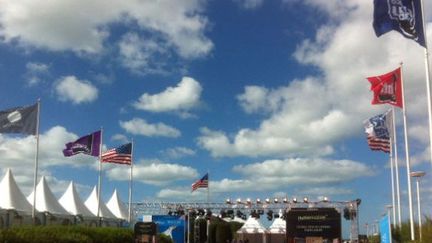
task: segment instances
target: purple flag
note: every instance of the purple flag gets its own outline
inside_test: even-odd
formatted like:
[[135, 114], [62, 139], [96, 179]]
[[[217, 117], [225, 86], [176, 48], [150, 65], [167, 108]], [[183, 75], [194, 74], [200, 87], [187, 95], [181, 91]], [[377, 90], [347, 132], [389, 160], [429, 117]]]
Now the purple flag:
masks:
[[66, 147], [63, 151], [64, 157], [68, 157], [81, 153], [97, 157], [98, 156], [99, 156], [100, 151], [101, 135], [101, 131], [97, 131], [93, 133], [82, 137], [73, 142], [70, 142], [65, 145]]

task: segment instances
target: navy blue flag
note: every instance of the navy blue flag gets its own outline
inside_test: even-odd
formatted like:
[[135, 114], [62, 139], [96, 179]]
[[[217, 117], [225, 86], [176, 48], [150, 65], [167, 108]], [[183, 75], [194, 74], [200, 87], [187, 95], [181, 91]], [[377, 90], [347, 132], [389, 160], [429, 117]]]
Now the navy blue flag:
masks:
[[426, 47], [423, 27], [421, 5], [420, 0], [374, 0], [374, 18], [373, 25], [375, 33], [378, 37], [392, 30], [398, 31], [404, 36], [415, 41], [424, 47]]
[[37, 129], [38, 105], [39, 104], [35, 104], [30, 106], [24, 107], [18, 107], [0, 111], [0, 133], [18, 133], [25, 134], [36, 135]]

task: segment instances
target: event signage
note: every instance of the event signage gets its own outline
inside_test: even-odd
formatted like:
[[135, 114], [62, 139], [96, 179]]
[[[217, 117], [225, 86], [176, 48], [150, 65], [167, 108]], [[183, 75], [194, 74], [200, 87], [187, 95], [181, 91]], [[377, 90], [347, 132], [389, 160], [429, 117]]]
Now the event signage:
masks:
[[157, 231], [157, 227], [155, 223], [151, 222], [137, 222], [134, 227], [135, 236], [136, 235], [156, 235]]
[[380, 242], [383, 243], [390, 243], [392, 242], [391, 233], [390, 219], [389, 215], [386, 215], [382, 217], [379, 223], [380, 227], [380, 238], [381, 238]]
[[159, 233], [165, 234], [173, 239], [174, 243], [183, 243], [185, 238], [185, 219], [183, 216], [159, 215], [152, 215], [152, 220], [156, 225], [157, 223]]
[[299, 237], [297, 238], [314, 237], [321, 237], [325, 239], [341, 239], [341, 217], [340, 213], [333, 208], [292, 208], [287, 212], [286, 217], [286, 227], [287, 237], [292, 238]]

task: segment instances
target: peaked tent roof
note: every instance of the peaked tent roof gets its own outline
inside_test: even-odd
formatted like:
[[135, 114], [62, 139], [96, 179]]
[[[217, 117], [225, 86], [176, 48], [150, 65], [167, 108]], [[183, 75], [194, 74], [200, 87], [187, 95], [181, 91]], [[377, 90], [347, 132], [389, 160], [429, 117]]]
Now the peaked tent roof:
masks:
[[107, 205], [108, 209], [118, 218], [127, 220], [128, 218], [128, 211], [125, 206], [120, 200], [117, 193], [117, 190], [115, 189], [112, 196], [108, 202]]
[[[85, 202], [86, 207], [95, 215], [97, 216], [98, 214], [98, 203], [97, 190], [96, 185], [93, 190]], [[106, 203], [101, 202], [100, 205], [100, 212], [99, 216], [105, 218], [110, 218], [115, 219], [116, 217], [107, 207], [105, 204]]]
[[[45, 177], [46, 176], [42, 176], [36, 188], [36, 206], [35, 204], [36, 209], [40, 212], [48, 212], [53, 214], [68, 215], [70, 214], [60, 205], [60, 204], [55, 197], [51, 190], [47, 184]], [[27, 198], [28, 203], [29, 201], [33, 206], [33, 198], [34, 190]]]
[[26, 199], [26, 198], [17, 185], [11, 170], [8, 168], [5, 175], [0, 183], [0, 196], [1, 194], [0, 203], [0, 208], [8, 210], [12, 209], [23, 212], [32, 212], [32, 206]]
[[93, 217], [95, 216], [85, 205], [78, 194], [73, 181], [71, 181], [67, 189], [59, 200], [59, 202], [70, 214], [75, 215], [80, 215], [89, 217]]
[[255, 218], [251, 216], [249, 216], [249, 217], [245, 223], [237, 232], [238, 233], [265, 233], [266, 231], [265, 227], [263, 227], [261, 223]]
[[275, 218], [275, 219], [272, 224], [269, 228], [268, 230], [270, 233], [279, 234], [285, 234], [286, 232], [286, 221], [281, 218]]

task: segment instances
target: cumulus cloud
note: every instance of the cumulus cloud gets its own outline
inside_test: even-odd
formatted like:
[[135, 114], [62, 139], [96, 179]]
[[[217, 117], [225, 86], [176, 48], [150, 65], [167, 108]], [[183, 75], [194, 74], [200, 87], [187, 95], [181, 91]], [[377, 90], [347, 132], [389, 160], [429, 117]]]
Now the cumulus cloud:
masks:
[[192, 78], [188, 77], [183, 77], [181, 81], [174, 87], [169, 87], [161, 93], [153, 94], [144, 93], [139, 99], [138, 101], [133, 104], [135, 108], [152, 112], [173, 112], [188, 113], [192, 109], [196, 107], [200, 104], [200, 100], [202, 89], [200, 83]]
[[135, 135], [139, 135], [151, 137], [161, 136], [166, 137], [171, 137], [175, 138], [180, 136], [181, 132], [175, 128], [174, 128], [163, 123], [150, 124], [146, 120], [138, 118], [133, 118], [132, 120], [128, 121], [120, 121], [120, 126], [127, 132]]
[[29, 86], [33, 86], [43, 82], [43, 78], [45, 78], [49, 73], [50, 65], [44, 63], [36, 62], [30, 62], [26, 64], [26, 70], [25, 77]]
[[254, 9], [258, 8], [263, 4], [264, 0], [234, 0], [239, 6], [245, 9], [251, 10], [249, 9]]
[[80, 53], [100, 53], [103, 49], [105, 40], [110, 34], [109, 26], [113, 23], [127, 24], [136, 23], [139, 30], [158, 34], [163, 38], [163, 42], [168, 45], [181, 56], [185, 58], [193, 58], [206, 55], [213, 47], [213, 43], [204, 35], [209, 21], [202, 13], [203, 1], [199, 0], [180, 0], [175, 2], [167, 0], [157, 1], [142, 1], [136, 0], [108, 2], [101, 0], [86, 1], [82, 0], [53, 1], [37, 3], [33, 1], [19, 1], [7, 0], [2, 2], [2, 7], [0, 11], [0, 35], [3, 41], [9, 43], [15, 41], [25, 47], [34, 47], [57, 51], [71, 50]]
[[[21, 189], [25, 194], [29, 194], [32, 189], [34, 174], [34, 162], [36, 150], [36, 142], [34, 136], [22, 137], [16, 137], [0, 135], [0, 154], [3, 171], [4, 173], [6, 168], [10, 168], [14, 173], [14, 175]], [[77, 135], [68, 131], [64, 127], [58, 126], [54, 126], [45, 132], [40, 134], [39, 157], [39, 175], [52, 176], [49, 170], [50, 167], [59, 165], [66, 166], [71, 166], [75, 167], [86, 166], [90, 167], [98, 161], [92, 157], [82, 155], [78, 155], [66, 158], [62, 153], [65, 143], [76, 140], [78, 137]], [[57, 188], [53, 188], [54, 191], [60, 191], [66, 189], [56, 183], [55, 184], [60, 186]]]
[[[198, 176], [197, 172], [194, 168], [177, 164], [164, 162], [156, 160], [157, 161], [141, 161], [135, 164], [134, 163], [133, 175], [134, 181], [137, 181], [148, 184], [161, 186], [162, 185], [166, 185], [172, 183], [176, 181], [187, 180], [192, 180]], [[121, 181], [128, 180], [128, 178], [124, 176], [129, 173], [129, 168], [117, 166], [108, 169], [107, 174], [110, 179], [118, 180]]]
[[176, 147], [172, 148], [169, 148], [163, 151], [160, 153], [169, 158], [171, 158], [176, 159], [188, 156], [192, 156], [196, 154], [197, 153], [193, 150], [189, 148], [183, 147]]
[[65, 102], [70, 101], [74, 104], [88, 103], [93, 101], [97, 99], [98, 95], [98, 89], [87, 80], [80, 80], [73, 76], [67, 76], [58, 80], [54, 86], [55, 92], [59, 100]]
[[[382, 74], [394, 69], [403, 61], [404, 65], [404, 79], [410, 81], [406, 82], [405, 89], [409, 123], [414, 134], [414, 142], [422, 144], [419, 148], [424, 147], [425, 139], [417, 139], [418, 135], [427, 133], [428, 129], [425, 121], [427, 115], [423, 50], [416, 42], [405, 38], [394, 30], [377, 39], [371, 25], [372, 3], [360, 1], [323, 1], [317, 0], [299, 1], [286, 1], [293, 4], [306, 4], [328, 14], [328, 20], [317, 31], [313, 38], [306, 39], [298, 46], [292, 56], [302, 65], [312, 66], [321, 71], [316, 75], [290, 81], [288, 85], [272, 88], [261, 86], [246, 86], [244, 92], [237, 96], [240, 105], [246, 113], [264, 115], [263, 119], [257, 127], [241, 128], [233, 134], [207, 127], [201, 128], [201, 134], [197, 139], [198, 145], [207, 150], [215, 157], [232, 156], [296, 156], [311, 155], [320, 156], [333, 154], [341, 140], [363, 135], [362, 123], [365, 119], [384, 111], [387, 106], [370, 106], [371, 95], [366, 77]], [[428, 35], [431, 36], [432, 25], [428, 24]], [[401, 113], [397, 112], [397, 120], [401, 121]], [[338, 9], [339, 13], [334, 13], [332, 9]]]

